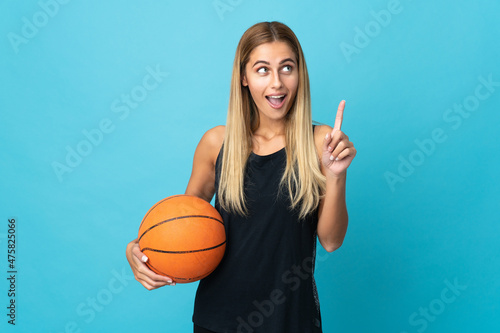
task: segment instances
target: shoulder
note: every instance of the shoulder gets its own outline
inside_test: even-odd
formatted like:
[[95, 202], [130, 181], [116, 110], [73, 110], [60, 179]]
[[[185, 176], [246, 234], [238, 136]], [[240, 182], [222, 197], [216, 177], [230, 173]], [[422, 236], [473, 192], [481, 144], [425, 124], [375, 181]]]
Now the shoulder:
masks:
[[223, 143], [225, 134], [225, 126], [221, 125], [207, 130], [199, 142], [197, 150], [199, 150], [201, 154], [207, 158], [213, 163], [215, 164], [218, 155]]
[[314, 140], [315, 144], [318, 154], [320, 154], [321, 153], [324, 140], [327, 133], [331, 133], [333, 130], [333, 128], [327, 125], [316, 125], [314, 131]]
[[211, 146], [214, 148], [218, 148], [218, 151], [221, 147], [224, 139], [225, 133], [225, 126], [221, 125], [210, 129], [206, 131], [201, 140], [200, 143], [202, 142], [206, 145]]

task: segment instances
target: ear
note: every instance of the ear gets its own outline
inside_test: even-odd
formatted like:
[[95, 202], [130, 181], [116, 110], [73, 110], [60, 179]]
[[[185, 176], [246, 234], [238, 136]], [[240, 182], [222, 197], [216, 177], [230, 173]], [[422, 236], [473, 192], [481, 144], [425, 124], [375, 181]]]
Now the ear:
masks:
[[242, 80], [241, 81], [243, 86], [248, 86], [248, 84], [247, 79], [245, 73], [242, 77]]

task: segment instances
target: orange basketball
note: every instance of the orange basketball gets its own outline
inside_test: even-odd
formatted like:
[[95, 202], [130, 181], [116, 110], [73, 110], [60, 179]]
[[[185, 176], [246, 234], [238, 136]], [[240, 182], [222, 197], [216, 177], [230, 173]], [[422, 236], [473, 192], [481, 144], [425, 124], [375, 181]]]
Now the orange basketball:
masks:
[[195, 196], [181, 195], [174, 195], [166, 198], [158, 202], [148, 211], [143, 219], [139, 229], [139, 245], [141, 250], [149, 259], [147, 263], [150, 269], [159, 274], [171, 277], [176, 283], [185, 283], [197, 281], [207, 276], [215, 270], [224, 255], [226, 240], [224, 224], [220, 215], [214, 207], [204, 200]]

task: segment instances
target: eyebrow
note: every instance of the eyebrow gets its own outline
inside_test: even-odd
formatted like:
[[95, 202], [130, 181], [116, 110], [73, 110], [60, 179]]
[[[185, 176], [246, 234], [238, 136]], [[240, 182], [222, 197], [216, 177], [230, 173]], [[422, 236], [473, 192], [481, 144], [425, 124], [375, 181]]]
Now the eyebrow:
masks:
[[[262, 63], [268, 65], [270, 65], [270, 63], [266, 61], [262, 60], [257, 60], [259, 61], [256, 61], [252, 67], [255, 67], [257, 64]], [[287, 58], [283, 60], [279, 63], [280, 65], [286, 62], [290, 61], [295, 64], [295, 61], [291, 58]]]

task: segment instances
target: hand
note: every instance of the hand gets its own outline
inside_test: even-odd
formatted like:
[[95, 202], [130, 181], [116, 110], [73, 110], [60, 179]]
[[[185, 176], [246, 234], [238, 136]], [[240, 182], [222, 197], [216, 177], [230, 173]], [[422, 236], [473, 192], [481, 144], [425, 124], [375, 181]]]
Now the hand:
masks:
[[338, 109], [334, 126], [332, 132], [327, 134], [324, 140], [323, 147], [322, 162], [323, 166], [328, 172], [327, 176], [330, 175], [334, 177], [339, 177], [345, 174], [346, 171], [356, 154], [356, 150], [352, 142], [350, 142], [348, 136], [341, 131], [341, 127], [343, 119], [343, 115], [345, 104], [345, 100], [340, 102]]
[[139, 246], [138, 241], [139, 240], [135, 239], [127, 245], [126, 252], [126, 256], [129, 263], [134, 274], [136, 280], [142, 284], [146, 289], [151, 290], [167, 285], [175, 285], [175, 282], [169, 277], [157, 274], [151, 270], [149, 268], [145, 263], [148, 259], [146, 255], [141, 252]]

